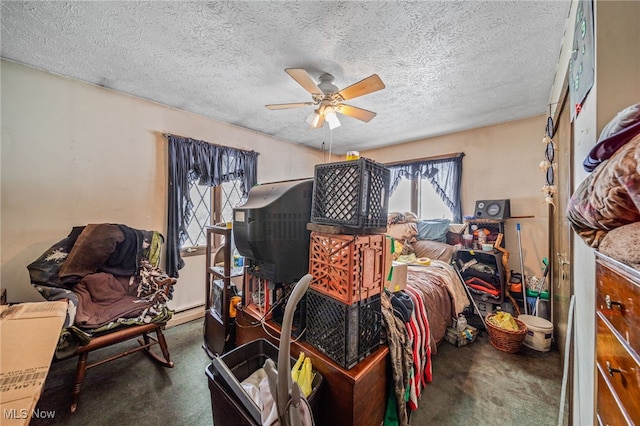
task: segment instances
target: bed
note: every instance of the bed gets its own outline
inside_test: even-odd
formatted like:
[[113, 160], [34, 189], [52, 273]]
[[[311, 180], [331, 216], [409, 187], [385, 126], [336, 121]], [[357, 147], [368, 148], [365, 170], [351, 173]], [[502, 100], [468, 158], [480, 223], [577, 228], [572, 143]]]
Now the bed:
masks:
[[635, 104], [619, 112], [604, 128], [597, 143], [583, 162], [584, 169], [590, 173], [578, 186], [570, 198], [566, 214], [574, 230], [586, 244], [611, 257], [640, 270], [640, 104]]
[[[387, 339], [391, 357], [394, 392], [390, 396], [389, 405], [397, 409], [399, 424], [408, 424], [408, 416], [410, 411], [417, 409], [422, 389], [432, 380], [431, 367], [431, 355], [436, 354], [438, 345], [444, 338], [447, 329], [470, 303], [462, 283], [452, 266], [451, 262], [457, 247], [446, 242], [446, 235], [451, 227], [448, 220], [420, 220], [410, 213], [390, 213], [388, 223], [387, 234], [393, 241], [393, 255], [396, 260], [407, 262], [407, 286], [402, 292], [384, 293], [382, 298], [383, 316], [387, 331]], [[409, 399], [405, 405], [405, 390], [409, 388]]]

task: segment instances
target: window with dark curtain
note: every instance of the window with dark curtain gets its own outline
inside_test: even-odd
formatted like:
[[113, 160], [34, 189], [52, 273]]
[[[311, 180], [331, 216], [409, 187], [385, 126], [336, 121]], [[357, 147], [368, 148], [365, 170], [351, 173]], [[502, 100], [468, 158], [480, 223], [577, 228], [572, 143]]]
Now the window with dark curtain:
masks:
[[240, 189], [246, 199], [250, 190], [257, 182], [257, 158], [260, 153], [227, 147], [189, 138], [167, 135], [169, 171], [168, 176], [168, 219], [166, 273], [172, 277], [179, 277], [178, 271], [185, 265], [180, 255], [180, 248], [187, 238], [187, 226], [188, 220], [192, 214], [193, 204], [190, 198], [190, 184], [197, 182], [200, 185], [215, 186], [237, 179], [241, 181]]
[[402, 178], [411, 179], [425, 179], [429, 181], [443, 201], [451, 211], [453, 215], [453, 223], [462, 223], [462, 210], [460, 194], [462, 171], [462, 159], [465, 153], [459, 153], [450, 157], [442, 158], [426, 159], [412, 162], [400, 163], [395, 163], [387, 166], [390, 170], [390, 193], [391, 195]]

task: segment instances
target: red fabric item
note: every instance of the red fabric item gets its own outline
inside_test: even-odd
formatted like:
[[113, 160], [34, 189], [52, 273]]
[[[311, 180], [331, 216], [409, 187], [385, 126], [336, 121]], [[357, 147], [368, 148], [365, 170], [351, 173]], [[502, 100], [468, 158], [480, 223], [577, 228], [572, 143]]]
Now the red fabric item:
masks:
[[466, 285], [476, 290], [487, 293], [495, 297], [500, 297], [500, 291], [493, 285], [477, 277], [473, 277], [465, 281]]
[[411, 299], [414, 305], [414, 309], [411, 315], [410, 321], [406, 323], [407, 333], [411, 343], [413, 361], [414, 373], [410, 380], [409, 397], [407, 404], [410, 410], [416, 410], [418, 407], [418, 403], [423, 387], [432, 382], [431, 341], [431, 331], [426, 308], [421, 291], [411, 287], [406, 287], [405, 292]]

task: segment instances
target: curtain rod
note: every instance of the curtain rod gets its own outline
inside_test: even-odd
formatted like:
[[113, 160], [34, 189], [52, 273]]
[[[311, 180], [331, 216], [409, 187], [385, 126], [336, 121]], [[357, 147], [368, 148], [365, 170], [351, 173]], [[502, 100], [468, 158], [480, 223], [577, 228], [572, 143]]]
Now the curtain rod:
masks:
[[210, 142], [208, 141], [197, 139], [190, 137], [167, 132], [163, 132], [162, 134], [167, 138], [170, 136], [197, 141], [206, 143], [211, 145], [220, 147], [224, 148], [228, 148], [235, 149], [239, 151], [248, 152], [246, 153], [254, 152], [258, 152], [254, 150], [248, 150], [219, 144]]
[[[182, 135], [174, 134], [176, 133], [163, 132], [162, 134], [166, 137], [172, 136], [186, 139], [199, 140], [192, 137]], [[210, 142], [204, 141], [202, 142], [206, 142], [208, 143]]]
[[408, 160], [385, 163], [384, 162], [385, 166], [391, 166], [409, 164], [428, 161], [432, 161], [444, 159], [454, 158], [466, 155], [462, 152], [456, 152], [458, 153], [443, 154], [434, 156], [412, 159]]

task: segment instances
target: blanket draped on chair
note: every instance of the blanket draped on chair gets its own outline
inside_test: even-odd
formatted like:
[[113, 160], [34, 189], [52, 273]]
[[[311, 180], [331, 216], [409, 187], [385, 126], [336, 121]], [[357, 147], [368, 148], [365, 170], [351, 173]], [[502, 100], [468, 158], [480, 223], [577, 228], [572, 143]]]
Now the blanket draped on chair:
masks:
[[62, 357], [72, 354], [78, 345], [87, 343], [91, 336], [118, 326], [168, 321], [173, 314], [165, 304], [171, 297], [171, 292], [166, 295], [165, 286], [175, 284], [175, 279], [168, 277], [158, 266], [164, 237], [156, 231], [139, 230], [120, 224], [91, 224], [72, 228], [69, 235], [52, 246], [28, 267], [31, 283], [48, 300], [68, 299], [69, 308], [56, 355]]

